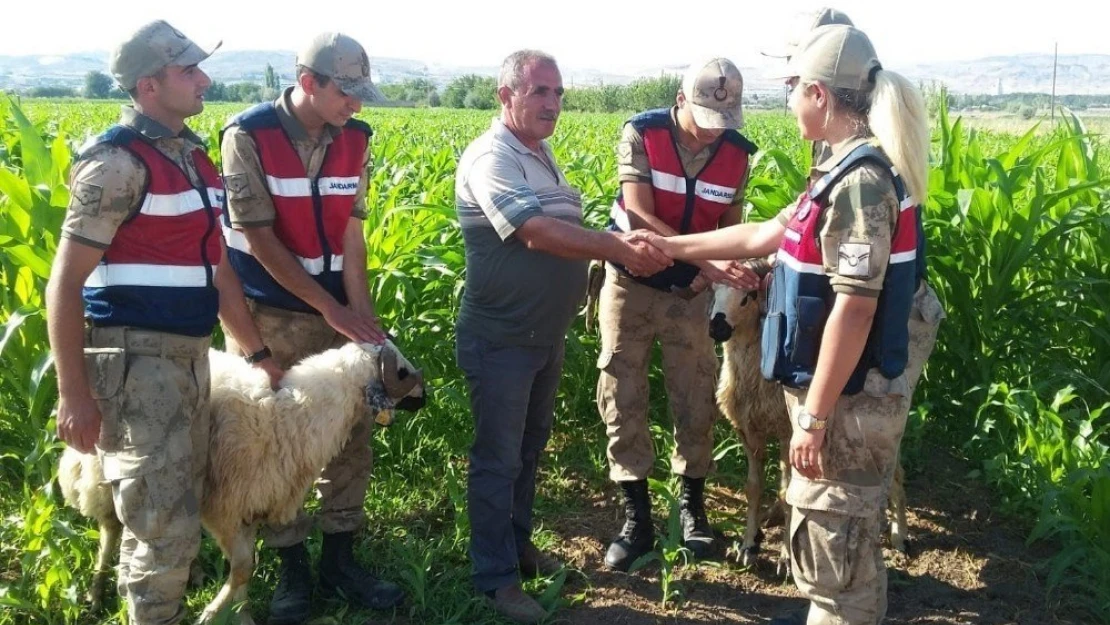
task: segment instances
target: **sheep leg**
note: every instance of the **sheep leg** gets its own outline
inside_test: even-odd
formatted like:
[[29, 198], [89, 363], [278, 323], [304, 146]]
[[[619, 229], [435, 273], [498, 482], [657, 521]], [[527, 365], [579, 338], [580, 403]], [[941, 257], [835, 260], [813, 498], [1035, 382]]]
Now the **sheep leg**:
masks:
[[791, 537], [790, 533], [792, 508], [785, 501], [785, 497], [791, 478], [791, 468], [789, 464], [789, 441], [780, 441], [780, 457], [779, 461], [780, 473], [780, 488], [776, 498], [776, 505], [780, 506], [783, 511], [784, 523], [783, 539], [778, 562], [777, 571], [785, 577], [789, 577], [791, 573]]
[[891, 533], [890, 537], [892, 548], [909, 556], [909, 543], [906, 533], [907, 528], [906, 513], [906, 500], [903, 482], [904, 474], [900, 461], [896, 466], [895, 474], [892, 483], [890, 495], [890, 508], [893, 514], [893, 518], [890, 529]]
[[198, 588], [203, 586], [207, 580], [207, 576], [199, 559], [194, 559], [190, 567], [189, 581], [188, 586], [191, 588]]
[[99, 528], [99, 547], [95, 570], [87, 595], [92, 613], [99, 613], [103, 606], [103, 600], [104, 586], [113, 556], [118, 553], [120, 540], [122, 532], [122, 525], [116, 516], [112, 515], [100, 521]]
[[253, 525], [243, 525], [232, 531], [212, 531], [224, 554], [230, 563], [230, 571], [226, 581], [216, 596], [203, 611], [198, 623], [213, 623], [221, 613], [235, 603], [243, 602], [238, 612], [240, 625], [254, 625], [247, 602], [247, 585], [253, 572], [255, 540], [255, 529]]
[[233, 603], [241, 605], [239, 616], [239, 625], [256, 625], [250, 613], [248, 603], [248, 584], [245, 583], [236, 590]]
[[786, 507], [782, 492], [779, 492], [763, 517], [760, 524], [764, 527], [780, 526], [786, 524], [786, 518], [787, 514]]
[[751, 441], [746, 435], [744, 444], [748, 462], [748, 473], [745, 491], [748, 506], [745, 532], [740, 552], [741, 565], [748, 566], [754, 564], [759, 551], [762, 538], [759, 520], [759, 511], [764, 483], [763, 476], [765, 449], [762, 441]]

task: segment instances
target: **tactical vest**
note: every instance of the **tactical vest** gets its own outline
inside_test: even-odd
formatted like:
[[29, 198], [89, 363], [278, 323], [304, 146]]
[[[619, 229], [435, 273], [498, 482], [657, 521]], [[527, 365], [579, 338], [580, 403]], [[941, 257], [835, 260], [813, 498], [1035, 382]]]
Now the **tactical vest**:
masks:
[[[764, 377], [794, 388], [807, 388], [812, 381], [827, 317], [835, 298], [818, 244], [820, 217], [828, 207], [827, 197], [831, 189], [845, 174], [866, 161], [876, 162], [889, 172], [900, 206], [898, 219], [892, 235], [891, 251], [873, 323], [862, 355], [843, 390], [843, 394], [856, 394], [862, 389], [868, 370], [876, 367], [885, 378], [894, 379], [902, 374], [907, 363], [909, 338], [908, 323], [914, 294], [924, 275], [924, 234], [921, 222], [921, 209], [909, 195], [902, 179], [881, 150], [865, 143], [852, 151], [801, 196], [797, 208], [786, 229], [779, 251], [768, 298], [768, 310], [763, 326], [761, 371]], [[844, 262], [870, 262], [866, 257], [852, 257]]]
[[[320, 170], [315, 177], [310, 178], [290, 139], [283, 129], [274, 103], [264, 103], [255, 106], [230, 121], [227, 128], [237, 124], [252, 137], [257, 148], [266, 182], [276, 213], [273, 230], [278, 240], [285, 245], [308, 274], [341, 304], [348, 303], [342, 279], [343, 259], [343, 237], [354, 207], [368, 142], [372, 132], [368, 125], [358, 120], [350, 120], [327, 148]], [[230, 262], [239, 275], [246, 296], [266, 305], [294, 311], [316, 313], [315, 309], [280, 285], [254, 256], [243, 233], [232, 225], [229, 216], [225, 215], [224, 230]]]
[[197, 148], [189, 155], [202, 181], [202, 186], [194, 186], [185, 172], [133, 128], [117, 124], [94, 140], [91, 145], [107, 143], [127, 150], [142, 162], [149, 174], [139, 209], [120, 226], [100, 261], [82, 287], [86, 318], [96, 327], [129, 326], [190, 336], [208, 336], [217, 322], [219, 298], [214, 282], [215, 271], [221, 259], [218, 224], [224, 200], [224, 191], [218, 171], [203, 149]]
[[[680, 234], [704, 232], [716, 229], [721, 217], [732, 204], [738, 189], [736, 185], [746, 181], [750, 158], [758, 148], [735, 130], [726, 130], [714, 152], [699, 172], [692, 176], [687, 176], [680, 158], [672, 130], [673, 125], [670, 109], [656, 109], [639, 114], [628, 120], [643, 138], [651, 172], [655, 216]], [[699, 270], [690, 264], [677, 260], [672, 266], [652, 276], [634, 279], [644, 284], [663, 291], [689, 286]], [[625, 232], [632, 230], [621, 190], [611, 209], [610, 230]]]

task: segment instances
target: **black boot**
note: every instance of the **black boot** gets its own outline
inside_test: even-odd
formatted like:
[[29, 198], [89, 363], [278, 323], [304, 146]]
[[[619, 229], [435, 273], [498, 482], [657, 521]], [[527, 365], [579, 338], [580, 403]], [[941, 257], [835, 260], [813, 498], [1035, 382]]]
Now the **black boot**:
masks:
[[618, 537], [610, 544], [604, 561], [607, 567], [621, 571], [627, 571], [638, 558], [652, 551], [654, 544], [654, 534], [651, 516], [651, 505], [647, 480], [621, 481], [626, 520]]
[[395, 607], [404, 600], [404, 592], [398, 585], [379, 579], [358, 564], [353, 555], [353, 532], [343, 532], [331, 534], [324, 533], [320, 569], [320, 584], [322, 592], [327, 596], [338, 594], [344, 597], [350, 603], [374, 609], [387, 609]]
[[705, 558], [712, 553], [714, 545], [714, 535], [707, 518], [705, 510], [703, 494], [705, 479], [682, 476], [682, 492], [680, 506], [680, 519], [683, 532], [684, 545], [695, 557], [700, 559]]
[[808, 617], [808, 607], [776, 615], [767, 625], [806, 625]]
[[280, 559], [279, 580], [269, 606], [269, 617], [267, 621], [270, 625], [299, 625], [307, 621], [311, 614], [311, 602], [312, 584], [311, 571], [309, 566], [307, 551], [303, 542], [292, 546], [277, 549]]

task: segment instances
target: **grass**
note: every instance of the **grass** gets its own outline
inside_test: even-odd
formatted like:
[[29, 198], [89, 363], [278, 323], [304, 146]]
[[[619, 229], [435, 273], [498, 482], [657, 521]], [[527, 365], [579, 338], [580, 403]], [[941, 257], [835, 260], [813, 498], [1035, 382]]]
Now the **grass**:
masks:
[[[1063, 548], [1044, 565], [1053, 584], [1081, 588], [1095, 619], [1110, 613], [1107, 420], [1110, 382], [1110, 335], [1107, 322], [1110, 237], [1107, 143], [1074, 118], [1021, 135], [981, 132], [942, 112], [936, 120], [927, 219], [932, 280], [949, 311], [902, 448], [907, 470], [937, 447], [957, 450], [978, 465], [977, 478], [993, 485], [1010, 514], [1036, 528], [1029, 539], [1057, 541]], [[366, 231], [372, 292], [383, 319], [420, 367], [433, 390], [430, 406], [374, 435], [375, 470], [365, 505], [371, 523], [358, 544], [358, 556], [380, 574], [403, 583], [410, 599], [399, 612], [374, 619], [402, 623], [502, 623], [470, 590], [464, 481], [471, 424], [463, 377], [453, 361], [453, 325], [462, 284], [463, 248], [454, 213], [454, 164], [465, 145], [488, 127], [491, 114], [471, 111], [369, 109], [361, 115], [375, 127]], [[42, 294], [68, 195], [65, 176], [76, 147], [114, 121], [118, 105], [27, 100], [18, 108], [0, 96], [0, 451], [0, 623], [123, 623], [121, 611], [87, 616], [79, 599], [96, 546], [96, 530], [62, 505], [53, 480], [59, 444], [54, 435], [55, 386], [42, 313]], [[543, 464], [536, 519], [567, 518], [615, 490], [606, 477], [604, 428], [594, 405], [597, 341], [578, 320], [568, 336], [566, 365], [556, 408], [556, 433]], [[552, 146], [570, 182], [583, 191], [589, 225], [602, 227], [616, 190], [615, 148], [621, 116], [566, 113]], [[748, 194], [754, 218], [766, 217], [794, 198], [804, 183], [807, 155], [792, 120], [778, 113], [749, 114], [745, 133], [761, 147]], [[657, 359], [651, 367], [656, 510], [668, 511], [669, 419]], [[747, 470], [735, 436], [719, 423], [716, 483], [741, 491]], [[554, 611], [584, 599], [580, 572], [528, 585]], [[193, 615], [214, 595], [224, 568], [217, 548], [206, 542], [199, 559], [213, 579], [187, 595]], [[275, 580], [274, 555], [264, 550], [250, 592], [255, 615], [262, 618]], [[671, 573], [685, 565], [673, 544], [662, 552], [661, 600], [673, 606], [683, 598], [683, 584]], [[219, 127], [239, 107], [217, 104], [190, 123], [207, 139], [214, 158]], [[316, 623], [360, 624], [371, 615], [320, 602]], [[557, 545], [563, 538], [544, 524], [536, 537], [541, 546]], [[319, 556], [316, 536], [309, 549]]]

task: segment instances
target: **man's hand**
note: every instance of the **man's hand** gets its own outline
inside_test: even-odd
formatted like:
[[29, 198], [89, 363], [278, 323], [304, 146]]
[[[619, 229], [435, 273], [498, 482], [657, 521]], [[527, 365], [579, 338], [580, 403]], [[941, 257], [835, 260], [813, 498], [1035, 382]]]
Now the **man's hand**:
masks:
[[698, 264], [704, 276], [715, 283], [725, 284], [731, 287], [747, 291], [751, 291], [759, 289], [761, 285], [761, 277], [747, 265], [739, 261], [733, 260], [731, 261], [703, 261]]
[[60, 399], [57, 420], [57, 429], [59, 438], [78, 451], [84, 453], [91, 453], [99, 440], [102, 418], [95, 400], [88, 394], [76, 398], [68, 398], [64, 396]]
[[622, 252], [617, 262], [625, 266], [632, 275], [641, 277], [653, 275], [672, 265], [673, 261], [669, 256], [662, 252], [656, 244], [663, 239], [656, 234], [645, 230], [638, 230], [628, 233], [620, 233], [616, 235], [624, 244]]
[[705, 275], [707, 274], [703, 271], [697, 274], [688, 288], [689, 288], [692, 293], [700, 293], [710, 286], [713, 282]]
[[270, 380], [271, 388], [276, 391], [279, 387], [285, 372], [277, 363], [273, 357], [269, 357], [253, 365], [261, 369], [266, 372]]
[[322, 314], [325, 320], [332, 328], [356, 342], [365, 343], [381, 344], [385, 341], [386, 335], [380, 328], [378, 317], [372, 314], [360, 314], [347, 307], [337, 304]]

